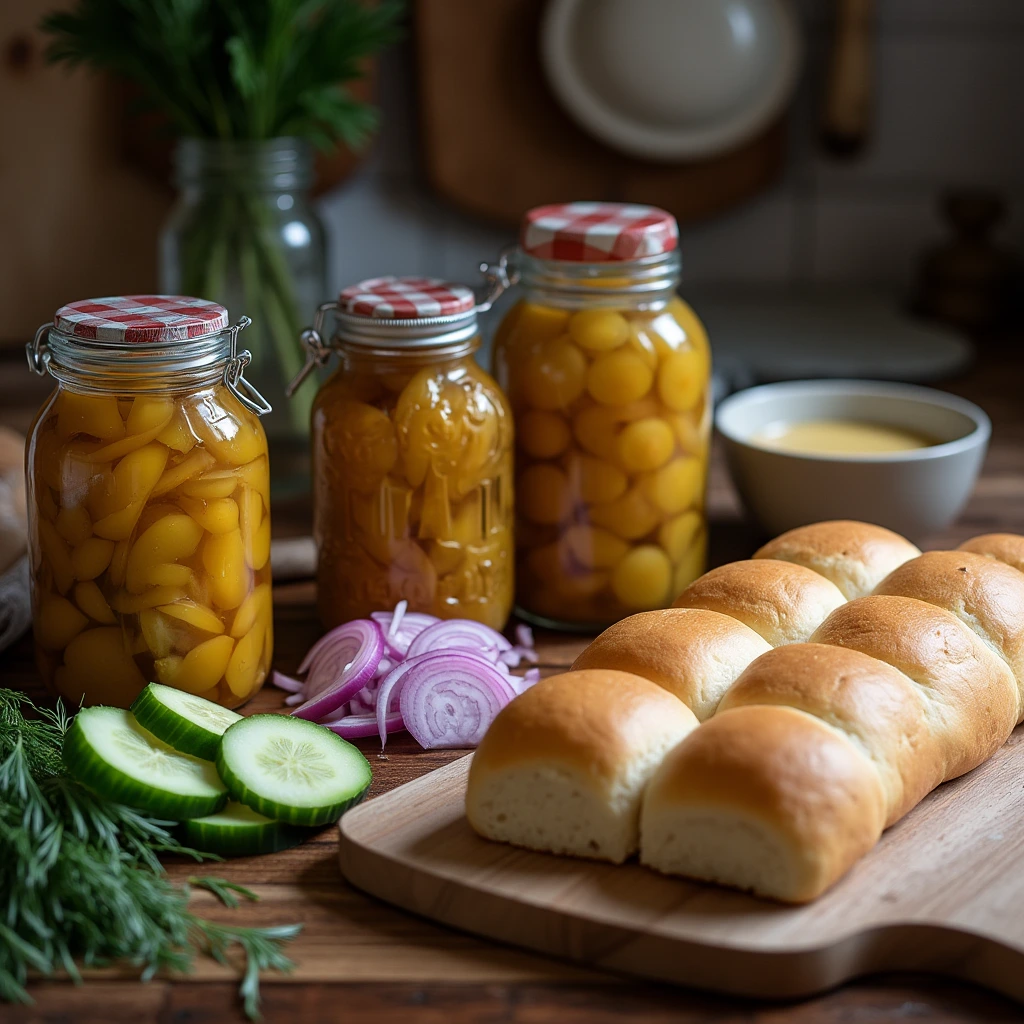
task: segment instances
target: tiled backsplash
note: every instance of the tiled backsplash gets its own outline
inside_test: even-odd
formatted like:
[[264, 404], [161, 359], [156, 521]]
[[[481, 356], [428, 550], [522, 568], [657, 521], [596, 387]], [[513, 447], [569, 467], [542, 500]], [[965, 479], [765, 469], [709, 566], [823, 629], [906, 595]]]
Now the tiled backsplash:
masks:
[[[831, 38], [832, 0], [802, 0], [807, 50], [802, 82], [790, 116], [791, 156], [781, 180], [754, 200], [725, 215], [683, 228], [684, 276], [693, 282], [872, 282], [907, 289], [921, 248], [947, 234], [936, 209], [938, 193], [952, 184], [995, 188], [1011, 202], [1010, 215], [999, 237], [1024, 249], [1024, 0], [880, 0], [875, 43], [875, 108], [871, 143], [859, 158], [846, 162], [829, 159], [817, 145], [817, 118]], [[478, 223], [432, 196], [418, 163], [411, 50], [407, 45], [384, 55], [378, 87], [384, 126], [371, 157], [356, 176], [321, 202], [332, 231], [331, 278], [333, 285], [380, 273], [420, 273], [473, 279], [479, 259], [494, 256], [514, 232]]]

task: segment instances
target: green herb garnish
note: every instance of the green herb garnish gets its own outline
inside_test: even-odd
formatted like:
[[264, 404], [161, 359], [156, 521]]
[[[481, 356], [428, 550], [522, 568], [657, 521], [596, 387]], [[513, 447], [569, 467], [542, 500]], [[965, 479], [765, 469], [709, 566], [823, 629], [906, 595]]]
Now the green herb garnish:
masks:
[[[152, 819], [130, 808], [100, 798], [64, 773], [61, 757], [63, 738], [70, 721], [59, 702], [55, 711], [37, 707], [22, 693], [0, 688], [0, 848], [5, 852], [0, 879], [0, 1001], [31, 1002], [25, 987], [30, 970], [46, 975], [62, 970], [80, 983], [79, 963], [92, 968], [120, 962], [137, 966], [144, 981], [160, 971], [188, 972], [199, 951], [227, 964], [230, 949], [239, 948], [247, 961], [240, 990], [246, 1015], [255, 1019], [259, 1014], [259, 974], [263, 970], [289, 971], [293, 965], [281, 949], [302, 927], [242, 928], [208, 921], [188, 911], [190, 887], [171, 884], [157, 856], [163, 852], [201, 860], [207, 857], [180, 844], [169, 830], [173, 823]], [[220, 878], [190, 878], [191, 885], [209, 890], [230, 908], [238, 905], [238, 897], [258, 899], [250, 890]], [[25, 708], [39, 717], [25, 718]]]

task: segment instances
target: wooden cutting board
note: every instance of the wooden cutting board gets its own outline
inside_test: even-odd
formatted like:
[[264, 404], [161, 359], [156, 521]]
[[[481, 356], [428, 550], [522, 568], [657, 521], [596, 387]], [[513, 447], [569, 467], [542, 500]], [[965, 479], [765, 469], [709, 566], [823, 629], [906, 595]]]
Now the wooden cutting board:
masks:
[[340, 861], [343, 874], [356, 886], [388, 902], [450, 926], [590, 966], [740, 995], [788, 998], [812, 994], [864, 974], [894, 971], [927, 971], [977, 982], [1024, 1002], [1024, 726], [994, 758], [968, 776], [941, 787], [885, 835], [879, 845], [830, 891], [807, 907], [788, 907], [721, 888], [667, 878], [632, 863], [619, 867], [529, 852], [482, 840], [471, 831], [462, 813], [469, 756], [346, 813], [341, 823]]
[[707, 160], [673, 164], [650, 163], [619, 154], [585, 133], [561, 108], [546, 83], [538, 52], [540, 20], [546, 0], [417, 0], [416, 34], [421, 133], [425, 167], [432, 186], [455, 206], [490, 220], [516, 225], [526, 209], [540, 204], [585, 199], [648, 203], [668, 209], [683, 223], [717, 214], [765, 189], [780, 172], [786, 155], [786, 128], [781, 119], [745, 145]]

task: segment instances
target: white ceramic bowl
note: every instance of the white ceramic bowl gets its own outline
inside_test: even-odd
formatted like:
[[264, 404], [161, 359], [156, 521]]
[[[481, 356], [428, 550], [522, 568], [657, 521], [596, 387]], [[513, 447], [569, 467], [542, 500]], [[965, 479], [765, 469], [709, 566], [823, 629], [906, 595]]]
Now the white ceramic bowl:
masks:
[[706, 157], [732, 149], [756, 135], [782, 112], [795, 87], [801, 60], [801, 43], [797, 19], [789, 0], [549, 0], [541, 29], [541, 55], [545, 74], [560, 103], [582, 128], [613, 148], [633, 156], [656, 161], [674, 161]]
[[[826, 380], [769, 384], [738, 392], [719, 403], [715, 424], [724, 439], [732, 478], [749, 512], [773, 535], [803, 524], [830, 519], [854, 519], [880, 524], [918, 541], [952, 523], [968, 500], [981, 467], [991, 431], [990, 420], [981, 408], [957, 396], [918, 386], [868, 381]], [[769, 424], [819, 419], [850, 419], [906, 428], [941, 442], [926, 448], [876, 454], [798, 454], [776, 450], [752, 440]]]

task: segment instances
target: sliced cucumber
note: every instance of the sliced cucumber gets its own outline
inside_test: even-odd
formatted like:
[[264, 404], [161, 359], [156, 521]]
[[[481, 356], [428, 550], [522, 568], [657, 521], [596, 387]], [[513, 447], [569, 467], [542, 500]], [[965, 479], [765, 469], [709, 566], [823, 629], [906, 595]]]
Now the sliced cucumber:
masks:
[[271, 853], [296, 844], [300, 839], [293, 830], [279, 822], [266, 817], [244, 804], [229, 802], [223, 810], [215, 814], [182, 822], [181, 833], [185, 844], [201, 851], [226, 856], [244, 856]]
[[247, 717], [229, 727], [223, 736], [217, 758], [217, 768], [232, 797], [264, 815], [294, 825], [321, 825], [337, 820], [343, 811], [361, 799], [372, 781], [370, 765], [358, 749], [329, 730], [312, 722], [288, 716], [264, 714]]
[[203, 698], [166, 685], [150, 682], [132, 704], [131, 710], [142, 727], [177, 750], [210, 761], [215, 761], [221, 737], [226, 729], [235, 722], [241, 720], [241, 715]]
[[159, 818], [178, 821], [211, 814], [221, 809], [227, 801], [226, 790], [212, 763], [178, 752], [140, 726], [130, 712], [112, 707], [95, 706], [78, 711], [65, 738], [64, 759], [70, 774], [108, 799], [135, 807]]

